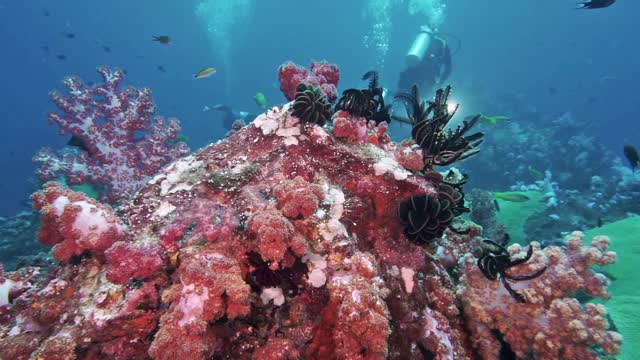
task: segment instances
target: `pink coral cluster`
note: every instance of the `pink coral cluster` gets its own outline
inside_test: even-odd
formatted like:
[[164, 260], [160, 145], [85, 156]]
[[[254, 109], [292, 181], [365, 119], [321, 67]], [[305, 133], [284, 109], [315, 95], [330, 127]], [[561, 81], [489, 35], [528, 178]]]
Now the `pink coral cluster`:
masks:
[[337, 65], [322, 61], [318, 62], [314, 61], [311, 64], [311, 69], [310, 71], [292, 62], [288, 62], [281, 65], [278, 71], [278, 75], [280, 83], [280, 88], [289, 102], [295, 98], [296, 88], [300, 83], [306, 83], [320, 88], [329, 102], [335, 101], [337, 97], [337, 85], [340, 78], [340, 74]]
[[378, 125], [372, 120], [367, 120], [363, 117], [354, 116], [345, 111], [341, 110], [336, 112], [333, 117], [334, 133], [337, 138], [342, 138], [361, 143], [365, 143], [385, 145], [391, 143], [390, 136], [386, 133], [388, 126], [386, 122], [382, 122]]
[[40, 211], [43, 219], [38, 238], [44, 245], [55, 245], [53, 253], [55, 258], [60, 261], [67, 261], [73, 256], [80, 255], [87, 250], [91, 251], [94, 256], [101, 256], [114, 242], [127, 239], [128, 234], [124, 226], [115, 215], [110, 207], [85, 196], [84, 194], [71, 191], [54, 182], [46, 183], [43, 190], [33, 195], [34, 208]]
[[59, 157], [49, 149], [44, 149], [33, 158], [39, 164], [38, 175], [43, 181], [56, 179], [63, 174], [69, 184], [76, 185], [89, 182], [107, 187], [107, 196], [110, 202], [119, 203], [128, 199], [151, 176], [169, 162], [190, 152], [184, 142], [171, 143], [176, 141], [180, 129], [179, 120], [154, 117], [156, 109], [151, 97], [151, 90], [147, 88], [138, 89], [133, 87], [119, 88], [125, 74], [119, 69], [113, 70], [99, 66], [97, 70], [105, 83], [94, 86], [87, 86], [76, 76], [65, 78], [64, 83], [70, 93], [67, 97], [56, 91], [51, 92], [50, 97], [63, 113], [48, 113], [49, 123], [59, 125], [61, 135], [72, 134], [75, 138], [76, 142], [83, 150], [78, 152], [66, 151]]
[[274, 189], [274, 193], [279, 205], [280, 209], [285, 216], [289, 218], [299, 218], [297, 217], [307, 218], [316, 212], [320, 201], [324, 199], [324, 194], [321, 188], [317, 185], [311, 184], [299, 176], [291, 180], [289, 180], [284, 183], [279, 185]]
[[132, 279], [144, 280], [167, 267], [167, 261], [165, 253], [161, 246], [156, 243], [132, 242], [119, 241], [115, 243], [105, 252], [105, 256], [108, 269], [106, 276], [109, 281], [118, 284], [125, 284]]
[[[458, 295], [462, 300], [472, 338], [483, 359], [498, 359], [500, 351], [498, 340], [490, 334], [493, 329], [498, 330], [519, 358], [524, 358], [532, 352], [541, 359], [598, 359], [597, 354], [591, 348], [598, 347], [608, 354], [617, 354], [622, 339], [620, 334], [610, 331], [604, 306], [590, 303], [583, 306], [571, 296], [577, 291], [582, 290], [592, 296], [607, 298], [606, 286], [608, 282], [605, 276], [591, 270], [592, 265], [603, 266], [615, 262], [615, 253], [607, 251], [608, 241], [607, 237], [596, 237], [589, 246], [584, 245], [584, 235], [580, 232], [574, 232], [566, 238], [567, 250], [552, 246], [540, 250], [535, 242], [530, 245], [537, 249], [530, 261], [509, 271], [514, 276], [529, 274], [546, 266], [546, 271], [540, 276], [531, 280], [513, 283], [512, 287], [526, 298], [526, 303], [520, 303], [511, 296], [499, 281], [490, 281], [480, 271], [473, 256], [469, 254], [463, 259], [461, 269], [463, 274]], [[508, 247], [512, 257], [523, 256], [524, 252], [518, 244]]]

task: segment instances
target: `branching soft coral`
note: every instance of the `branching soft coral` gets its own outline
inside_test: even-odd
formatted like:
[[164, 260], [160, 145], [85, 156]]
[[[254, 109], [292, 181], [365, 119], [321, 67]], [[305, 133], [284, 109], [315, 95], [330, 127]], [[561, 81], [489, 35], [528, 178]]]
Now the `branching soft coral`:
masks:
[[[527, 303], [520, 303], [497, 281], [490, 281], [481, 272], [474, 257], [469, 254], [461, 261], [462, 274], [458, 297], [462, 300], [468, 328], [483, 359], [498, 359], [500, 347], [498, 340], [491, 331], [497, 329], [503, 336], [503, 340], [508, 343], [519, 358], [525, 358], [531, 354], [538, 359], [598, 359], [593, 348], [599, 348], [608, 354], [618, 353], [621, 340], [620, 334], [610, 331], [604, 306], [590, 303], [583, 306], [575, 299], [571, 298], [576, 291], [584, 291], [593, 296], [608, 298], [606, 287], [608, 282], [605, 276], [589, 269], [593, 265], [603, 266], [615, 262], [615, 253], [607, 251], [608, 241], [607, 237], [595, 237], [590, 246], [583, 245], [583, 233], [575, 232], [566, 238], [568, 247], [567, 251], [555, 246], [535, 251], [530, 261], [510, 269], [511, 276], [529, 275], [547, 265], [547, 270], [535, 279], [515, 283], [511, 286], [525, 297]], [[512, 258], [525, 255], [520, 246], [514, 245], [509, 248]], [[534, 242], [531, 246], [540, 246]]]

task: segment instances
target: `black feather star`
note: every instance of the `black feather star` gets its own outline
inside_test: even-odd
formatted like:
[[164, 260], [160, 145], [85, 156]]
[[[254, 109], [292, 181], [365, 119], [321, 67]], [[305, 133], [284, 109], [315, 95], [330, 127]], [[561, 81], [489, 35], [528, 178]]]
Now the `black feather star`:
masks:
[[321, 93], [319, 88], [317, 88], [310, 84], [300, 83], [297, 87], [291, 115], [299, 118], [302, 123], [313, 123], [322, 127], [331, 116], [330, 105], [325, 96]]
[[405, 234], [409, 240], [419, 245], [427, 244], [436, 239], [441, 237], [445, 230], [450, 224], [454, 217], [454, 214], [451, 207], [452, 203], [449, 198], [437, 199], [427, 195], [417, 195], [401, 202], [398, 208], [398, 215], [401, 221], [405, 226]]
[[411, 93], [401, 93], [395, 97], [405, 102], [409, 121], [412, 125], [412, 138], [423, 149], [423, 159], [425, 166], [425, 170], [429, 170], [436, 166], [446, 166], [475, 155], [479, 152], [478, 146], [483, 142], [484, 133], [478, 132], [467, 136], [466, 133], [480, 120], [480, 115], [476, 115], [469, 120], [465, 120], [455, 130], [445, 129], [457, 111], [457, 106], [450, 113], [447, 102], [452, 86], [437, 90], [435, 100], [426, 102], [421, 100], [417, 86], [413, 85]]
[[377, 71], [369, 71], [363, 75], [362, 80], [369, 80], [368, 89], [348, 89], [343, 92], [341, 97], [336, 105], [336, 112], [341, 110], [349, 112], [351, 115], [364, 117], [368, 120], [373, 120], [377, 125], [383, 122], [391, 122], [391, 117], [389, 113], [391, 109], [391, 105], [385, 105], [384, 100], [384, 89], [379, 84], [379, 76]]

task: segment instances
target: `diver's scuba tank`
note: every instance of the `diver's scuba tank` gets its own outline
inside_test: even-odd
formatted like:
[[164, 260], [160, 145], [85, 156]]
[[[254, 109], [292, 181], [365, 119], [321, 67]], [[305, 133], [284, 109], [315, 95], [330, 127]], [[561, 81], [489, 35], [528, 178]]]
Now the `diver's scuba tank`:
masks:
[[406, 56], [405, 60], [406, 66], [411, 67], [416, 65], [420, 63], [424, 58], [434, 37], [434, 33], [429, 26], [422, 26], [420, 31], [414, 40]]

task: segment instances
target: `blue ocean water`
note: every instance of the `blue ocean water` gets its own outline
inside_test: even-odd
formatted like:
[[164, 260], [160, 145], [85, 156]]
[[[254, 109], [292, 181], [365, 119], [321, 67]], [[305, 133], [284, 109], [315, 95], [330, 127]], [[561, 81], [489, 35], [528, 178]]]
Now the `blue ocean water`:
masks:
[[[0, 0], [0, 34], [3, 41], [0, 62], [0, 113], [3, 117], [0, 144], [1, 191], [0, 216], [11, 216], [24, 207], [34, 187], [32, 156], [41, 146], [61, 147], [68, 139], [58, 136], [56, 127], [47, 124], [46, 112], [56, 109], [47, 96], [50, 89], [62, 89], [61, 79], [75, 73], [87, 81], [97, 81], [96, 65], [117, 66], [127, 70], [125, 84], [152, 88], [159, 114], [179, 117], [192, 150], [219, 139], [226, 133], [217, 114], [201, 112], [204, 105], [229, 104], [238, 109], [256, 112], [260, 110], [252, 99], [256, 92], [263, 92], [271, 105], [285, 101], [277, 85], [277, 67], [287, 59], [306, 66], [314, 59], [336, 62], [341, 68], [340, 90], [365, 84], [358, 79], [366, 71], [377, 68], [385, 85], [393, 91], [399, 72], [403, 69], [405, 52], [422, 24], [435, 20], [418, 11], [412, 15], [408, 8], [420, 2], [395, 0], [383, 1], [370, 0], [301, 2], [296, 0], [260, 1], [126, 1], [92, 2], [76, 0], [54, 1], [24, 1]], [[456, 51], [453, 60], [452, 84], [463, 114], [489, 111], [478, 97], [515, 98], [549, 119], [570, 111], [587, 133], [622, 157], [622, 144], [640, 145], [640, 124], [636, 118], [640, 108], [640, 96], [636, 88], [640, 45], [636, 39], [639, 2], [619, 0], [613, 7], [597, 10], [575, 10], [573, 1], [491, 1], [455, 0], [442, 2], [424, 1], [445, 4], [437, 21]], [[215, 66], [218, 73], [207, 79], [195, 81], [192, 75], [201, 68]], [[150, 40], [155, 35], [170, 35], [174, 42], [167, 47]], [[382, 52], [377, 46], [381, 38], [385, 41]], [[406, 127], [396, 130], [396, 134], [408, 133]], [[493, 154], [499, 162], [501, 154]]]

